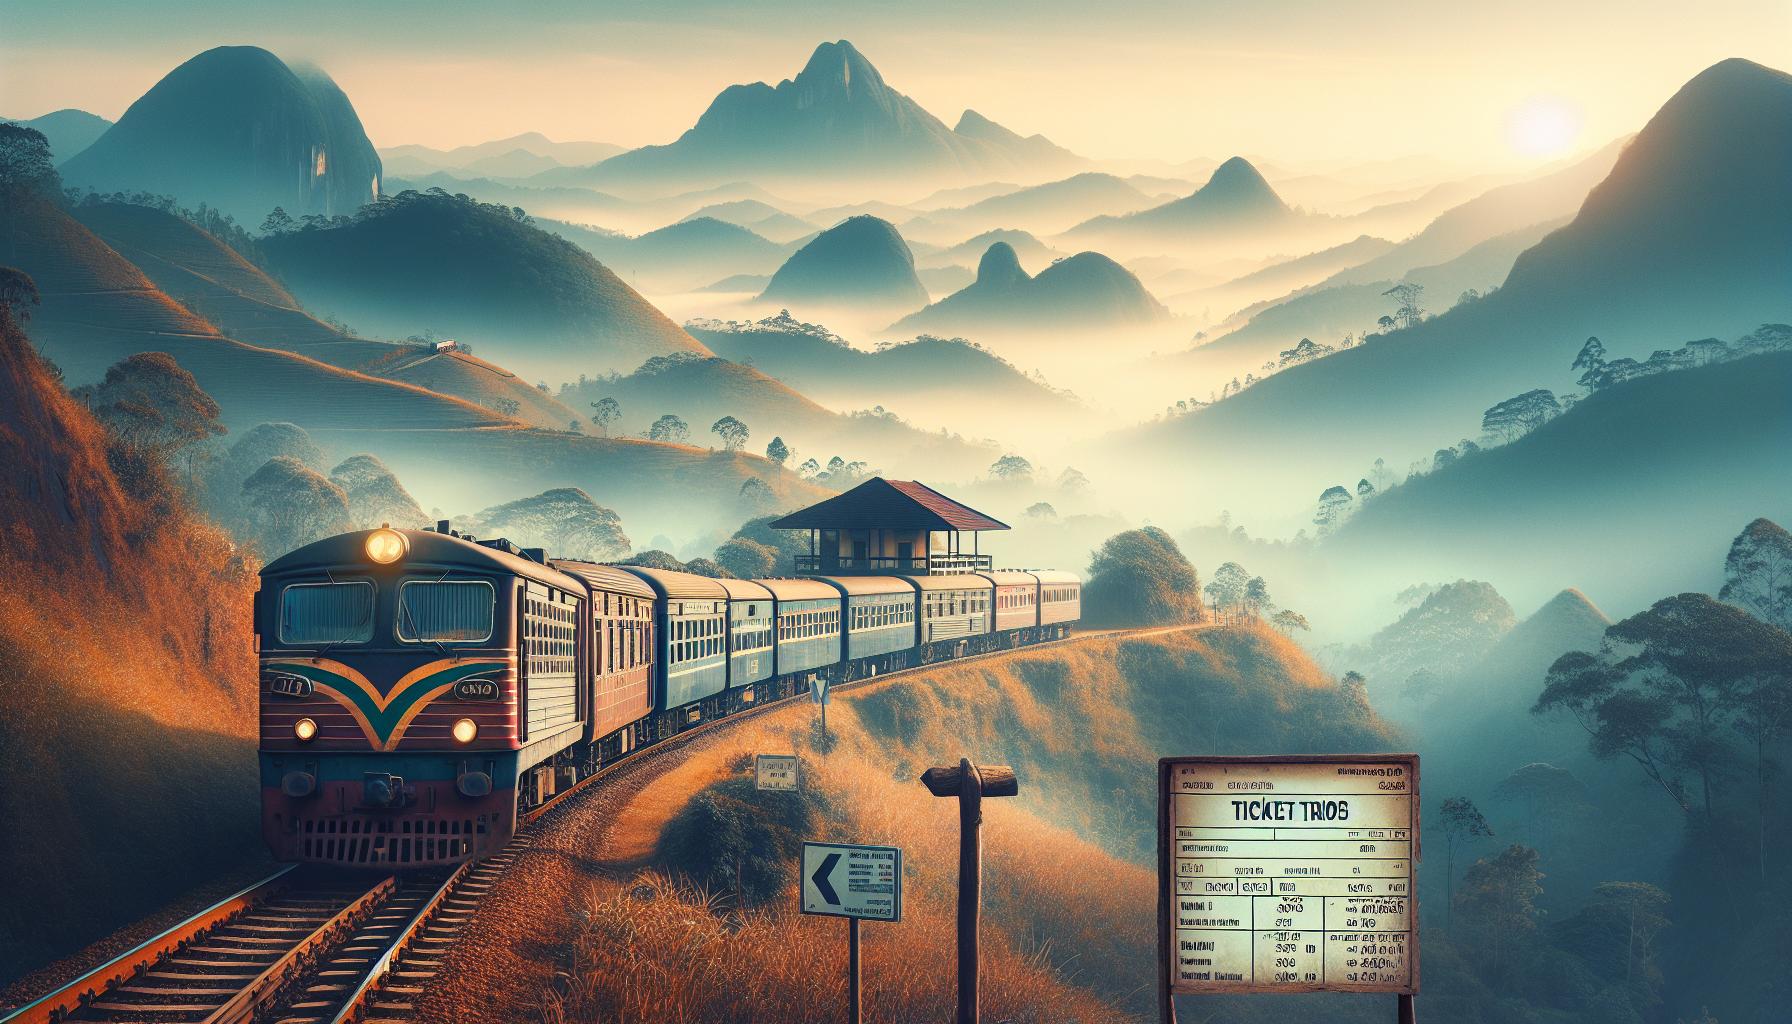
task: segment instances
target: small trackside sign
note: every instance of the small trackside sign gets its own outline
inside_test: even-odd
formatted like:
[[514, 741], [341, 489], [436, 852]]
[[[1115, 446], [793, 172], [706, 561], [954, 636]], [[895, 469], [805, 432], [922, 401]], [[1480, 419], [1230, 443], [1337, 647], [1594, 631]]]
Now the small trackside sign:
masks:
[[770, 754], [756, 754], [755, 763], [755, 775], [756, 789], [764, 791], [794, 791], [798, 789], [798, 761], [796, 755]]
[[894, 847], [805, 842], [801, 862], [801, 913], [891, 922], [900, 921], [902, 896], [901, 881], [901, 849]]

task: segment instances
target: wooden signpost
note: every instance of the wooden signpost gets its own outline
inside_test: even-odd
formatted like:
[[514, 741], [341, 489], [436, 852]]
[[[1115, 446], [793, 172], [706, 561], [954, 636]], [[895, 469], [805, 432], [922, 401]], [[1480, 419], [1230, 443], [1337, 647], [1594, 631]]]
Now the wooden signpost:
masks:
[[957, 914], [957, 1024], [976, 1024], [979, 1014], [978, 985], [981, 857], [980, 850], [981, 802], [983, 797], [1012, 797], [1018, 793], [1018, 780], [1012, 767], [997, 765], [978, 766], [963, 758], [959, 765], [929, 768], [920, 779], [935, 797], [958, 797], [961, 833]]
[[1336, 991], [1397, 994], [1399, 1021], [1413, 1022], [1419, 978], [1416, 866], [1419, 854], [1419, 762], [1416, 754], [1164, 758], [1159, 765], [1159, 905], [1160, 1015], [1165, 1024], [1175, 1024], [1175, 995]]

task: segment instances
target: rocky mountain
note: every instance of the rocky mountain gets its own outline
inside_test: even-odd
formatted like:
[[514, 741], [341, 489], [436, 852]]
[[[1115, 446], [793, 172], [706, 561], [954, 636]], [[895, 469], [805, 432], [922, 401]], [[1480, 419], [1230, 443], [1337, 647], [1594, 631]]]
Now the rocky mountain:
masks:
[[1182, 198], [1128, 215], [1094, 217], [1067, 231], [1067, 238], [1085, 241], [1115, 240], [1136, 244], [1178, 246], [1247, 233], [1276, 233], [1289, 227], [1300, 216], [1282, 201], [1261, 173], [1244, 157], [1232, 157], [1220, 165], [1201, 188]]
[[916, 175], [961, 179], [967, 176], [1022, 173], [1037, 180], [1076, 160], [1039, 137], [1022, 138], [977, 116], [961, 122], [968, 133], [956, 132], [885, 81], [880, 72], [848, 41], [821, 43], [799, 74], [774, 86], [762, 82], [730, 86], [718, 95], [694, 126], [670, 144], [645, 147], [607, 159], [581, 175], [582, 183], [603, 187], [613, 184], [642, 187], [749, 179], [763, 182], [851, 177], [856, 181], [913, 181]]
[[29, 119], [4, 119], [35, 129], [46, 136], [54, 159], [59, 162], [65, 161], [88, 147], [111, 127], [113, 122], [84, 110], [66, 108]]
[[1283, 371], [1208, 410], [1149, 429], [1149, 441], [1173, 449], [1187, 472], [1225, 474], [1247, 464], [1257, 474], [1261, 498], [1291, 509], [1308, 505], [1314, 480], [1360, 476], [1363, 464], [1378, 456], [1401, 466], [1448, 441], [1478, 434], [1480, 413], [1495, 403], [1540, 386], [1570, 392], [1579, 373], [1569, 367], [1588, 335], [1601, 337], [1613, 358], [1643, 359], [1698, 337], [1736, 338], [1766, 323], [1792, 323], [1792, 247], [1783, 243], [1792, 233], [1792, 76], [1742, 60], [1728, 60], [1691, 79], [1642, 129], [1573, 219], [1519, 255], [1503, 286], [1490, 295], [1333, 356]]
[[290, 67], [265, 49], [249, 46], [227, 46], [205, 51], [177, 67], [129, 107], [119, 121], [90, 146], [61, 164], [66, 183], [101, 191], [139, 190], [172, 195], [189, 207], [204, 202], [248, 224], [257, 224], [277, 205], [293, 216], [347, 214], [381, 195], [381, 163], [347, 97], [323, 71], [307, 64]]
[[924, 306], [929, 296], [916, 275], [914, 256], [896, 228], [886, 220], [864, 215], [849, 218], [823, 232], [796, 252], [776, 271], [760, 299], [804, 306], [823, 306], [851, 304], [900, 310]]
[[310, 310], [338, 317], [365, 332], [402, 338], [428, 330], [462, 341], [520, 371], [553, 379], [633, 365], [654, 354], [702, 351], [702, 347], [597, 260], [577, 246], [518, 218], [512, 210], [437, 194], [404, 193], [370, 207], [346, 226], [283, 233], [262, 242], [270, 263]]
[[1004, 241], [991, 245], [980, 262], [975, 283], [893, 324], [892, 331], [975, 332], [979, 330], [1023, 330], [1051, 327], [1079, 328], [1143, 324], [1167, 319], [1168, 313], [1130, 271], [1098, 252], [1084, 252], [1053, 263], [1036, 276], [1025, 273], [1013, 248]]

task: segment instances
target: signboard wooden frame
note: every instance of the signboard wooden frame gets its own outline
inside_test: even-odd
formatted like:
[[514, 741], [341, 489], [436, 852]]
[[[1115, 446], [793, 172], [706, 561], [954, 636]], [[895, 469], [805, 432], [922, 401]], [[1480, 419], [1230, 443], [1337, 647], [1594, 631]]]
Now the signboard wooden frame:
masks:
[[[1419, 990], [1420, 971], [1417, 866], [1420, 856], [1420, 813], [1419, 758], [1414, 752], [1381, 754], [1166, 757], [1158, 762], [1158, 984], [1162, 1021], [1175, 1022], [1174, 995], [1279, 993], [1327, 991], [1393, 993], [1409, 997]], [[1172, 830], [1173, 777], [1177, 766], [1190, 764], [1227, 768], [1247, 768], [1251, 766], [1399, 766], [1410, 781], [1410, 854], [1408, 858], [1407, 913], [1411, 927], [1404, 946], [1408, 973], [1406, 986], [1360, 985], [1321, 982], [1231, 983], [1209, 987], [1177, 985], [1172, 979], [1175, 960], [1176, 837]]]
[[[759, 791], [778, 792], [790, 792], [800, 789], [800, 762], [796, 755], [758, 753], [755, 757], [754, 769], [755, 787]], [[788, 785], [780, 776], [788, 772]]]

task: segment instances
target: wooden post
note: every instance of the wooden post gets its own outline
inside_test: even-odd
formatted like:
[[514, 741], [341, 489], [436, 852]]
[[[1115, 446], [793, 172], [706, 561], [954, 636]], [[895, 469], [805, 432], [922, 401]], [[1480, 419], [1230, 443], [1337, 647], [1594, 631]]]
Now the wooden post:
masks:
[[1402, 994], [1397, 996], [1398, 1001], [1397, 1010], [1397, 1018], [1398, 1024], [1416, 1024], [1415, 996], [1411, 994]]
[[862, 1024], [860, 931], [860, 921], [857, 917], [849, 918], [849, 1024]]
[[977, 766], [966, 758], [957, 766], [932, 767], [920, 779], [936, 797], [958, 797], [961, 831], [959, 866], [960, 873], [957, 911], [957, 1024], [977, 1024], [979, 1017], [979, 994], [978, 989], [981, 855], [980, 846], [981, 798], [1015, 796], [1019, 790], [1017, 778], [1011, 766]]

